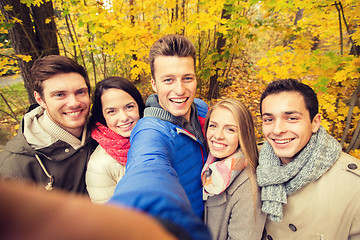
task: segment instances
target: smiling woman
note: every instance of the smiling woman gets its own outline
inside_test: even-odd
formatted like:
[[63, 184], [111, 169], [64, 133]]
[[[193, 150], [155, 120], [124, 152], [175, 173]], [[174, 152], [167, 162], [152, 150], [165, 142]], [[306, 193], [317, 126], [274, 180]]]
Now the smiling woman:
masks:
[[249, 110], [241, 102], [231, 99], [227, 99], [219, 102], [210, 108], [205, 121], [206, 138], [209, 150], [209, 156], [203, 168], [201, 175], [204, 192], [205, 208], [205, 222], [212, 234], [212, 238], [217, 240], [234, 239], [254, 240], [261, 238], [262, 233], [265, 222], [265, 216], [261, 211], [261, 203], [255, 176], [255, 170], [258, 163], [258, 152], [255, 137], [253, 120]]
[[116, 133], [124, 137], [130, 137], [131, 131], [137, 122], [140, 118], [139, 108], [138, 105], [133, 97], [123, 90], [114, 88], [112, 88], [104, 91], [103, 95], [101, 97], [103, 107], [102, 112], [108, 127]]
[[93, 107], [91, 113], [90, 124], [92, 131], [91, 135], [99, 144], [90, 158], [86, 174], [86, 184], [91, 200], [95, 203], [105, 203], [111, 198], [118, 182], [124, 174], [127, 160], [127, 153], [130, 147], [129, 138], [132, 130], [138, 121], [143, 115], [143, 111], [145, 107], [141, 95], [135, 86], [129, 81], [120, 77], [109, 77], [98, 83], [94, 93]]

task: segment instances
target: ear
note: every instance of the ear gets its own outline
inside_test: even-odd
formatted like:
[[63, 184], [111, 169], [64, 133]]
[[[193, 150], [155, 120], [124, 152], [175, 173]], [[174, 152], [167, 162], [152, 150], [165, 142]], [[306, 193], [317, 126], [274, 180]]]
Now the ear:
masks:
[[151, 81], [152, 89], [156, 92], [157, 92], [156, 83], [154, 79], [152, 77]]
[[321, 122], [321, 116], [318, 112], [318, 115], [317, 113], [313, 119], [312, 124], [312, 132], [315, 133], [319, 130]]
[[39, 105], [45, 109], [46, 109], [46, 104], [44, 100], [42, 98], [40, 94], [36, 91], [34, 91], [34, 97], [36, 101]]

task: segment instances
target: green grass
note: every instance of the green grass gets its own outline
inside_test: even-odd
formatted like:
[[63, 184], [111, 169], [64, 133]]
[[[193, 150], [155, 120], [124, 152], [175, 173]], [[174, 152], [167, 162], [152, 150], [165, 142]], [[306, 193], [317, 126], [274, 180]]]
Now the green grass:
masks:
[[18, 125], [26, 110], [29, 106], [28, 95], [23, 82], [17, 83], [10, 86], [0, 88], [0, 117], [1, 129], [8, 131], [10, 135], [15, 135]]

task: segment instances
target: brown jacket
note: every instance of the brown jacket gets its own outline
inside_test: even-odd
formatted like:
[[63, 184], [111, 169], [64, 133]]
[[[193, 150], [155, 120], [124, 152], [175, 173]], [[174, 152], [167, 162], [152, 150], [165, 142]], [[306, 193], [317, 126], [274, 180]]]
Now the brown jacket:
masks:
[[212, 239], [221, 240], [231, 239], [250, 240], [257, 240], [261, 239], [266, 217], [261, 211], [260, 193], [257, 194], [257, 206], [254, 212], [254, 205], [252, 190], [250, 180], [248, 177], [248, 168], [245, 168], [240, 174], [223, 193], [209, 197], [205, 204], [205, 223], [209, 228], [212, 235]]
[[297, 239], [312, 240], [312, 239], [331, 240], [360, 239], [360, 160], [357, 159], [343, 152], [340, 157], [330, 169], [322, 177], [287, 197], [287, 204], [283, 204], [283, 218], [281, 222], [274, 222], [268, 219], [266, 223], [266, 231], [268, 235], [264, 238], [271, 240]]
[[[86, 134], [84, 145], [75, 150], [69, 143], [59, 140], [52, 143], [49, 141], [48, 146], [44, 146], [38, 149], [34, 149], [28, 142], [24, 135], [25, 128], [35, 121], [36, 118], [44, 113], [44, 109], [37, 107], [26, 114], [22, 120], [17, 135], [9, 141], [2, 152], [0, 152], [0, 177], [22, 180], [29, 180], [38, 183], [44, 190], [50, 180], [43, 168], [53, 177], [54, 182], [53, 187], [76, 193], [87, 193], [86, 189], [85, 180], [86, 165], [91, 154], [95, 148], [95, 141], [91, 139], [89, 130]], [[57, 139], [45, 131], [39, 131], [32, 134], [41, 139]], [[38, 156], [44, 167], [41, 166], [36, 156]]]

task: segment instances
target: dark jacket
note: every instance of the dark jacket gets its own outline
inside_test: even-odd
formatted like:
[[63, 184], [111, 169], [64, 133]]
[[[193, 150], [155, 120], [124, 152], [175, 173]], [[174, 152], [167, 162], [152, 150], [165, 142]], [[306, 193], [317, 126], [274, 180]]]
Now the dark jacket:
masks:
[[[90, 133], [87, 133], [85, 144], [76, 150], [72, 146], [65, 142], [59, 140], [48, 146], [36, 150], [31, 147], [24, 136], [25, 116], [20, 125], [17, 135], [7, 143], [4, 149], [0, 154], [0, 178], [11, 178], [21, 180], [30, 180], [46, 187], [50, 181], [53, 181], [53, 187], [63, 189], [71, 192], [86, 193], [85, 177], [86, 167], [89, 158], [95, 147], [95, 143], [90, 137]], [[28, 119], [33, 121], [35, 117], [40, 115], [44, 112], [40, 106], [28, 112]], [[51, 179], [47, 176], [46, 172], [53, 178]], [[48, 134], [46, 131], [40, 134]]]

